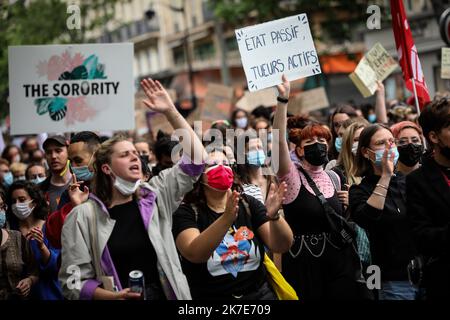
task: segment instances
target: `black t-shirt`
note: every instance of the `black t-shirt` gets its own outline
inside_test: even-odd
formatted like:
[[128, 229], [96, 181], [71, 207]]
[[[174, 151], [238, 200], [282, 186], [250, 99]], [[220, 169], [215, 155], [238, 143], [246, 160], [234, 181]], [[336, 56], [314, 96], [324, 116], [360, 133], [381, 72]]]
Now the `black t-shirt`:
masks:
[[157, 268], [157, 256], [144, 225], [137, 202], [134, 200], [124, 204], [118, 205], [108, 210], [111, 218], [117, 221], [108, 241], [108, 248], [122, 286], [124, 288], [129, 288], [128, 282], [129, 273], [134, 270], [141, 270], [144, 274], [146, 287], [152, 285], [160, 286], [159, 278]]
[[[266, 208], [257, 200], [250, 196], [246, 196], [252, 216], [247, 215], [244, 205], [240, 200], [238, 216], [220, 244], [206, 263], [191, 263], [187, 259], [181, 258], [183, 270], [188, 280], [191, 289], [191, 293], [194, 299], [213, 299], [230, 297], [234, 295], [246, 294], [255, 291], [265, 280], [266, 275], [263, 262], [264, 254], [264, 245], [257, 233], [257, 229], [268, 220], [266, 214]], [[208, 208], [198, 208], [198, 214], [197, 219], [194, 211], [190, 205], [182, 204], [174, 214], [173, 231], [175, 240], [182, 231], [191, 228], [198, 228], [201, 232], [209, 227], [221, 215]]]
[[382, 211], [370, 206], [367, 202], [381, 177], [373, 174], [366, 176], [359, 185], [353, 185], [350, 190], [349, 195], [350, 210], [353, 220], [360, 226], [368, 231], [369, 240], [373, 263], [379, 266], [382, 271], [381, 276], [383, 281], [403, 281], [408, 279], [407, 270], [407, 265], [416, 253], [406, 210], [406, 193], [405, 176], [398, 172], [390, 179], [389, 188], [386, 195], [384, 207]]

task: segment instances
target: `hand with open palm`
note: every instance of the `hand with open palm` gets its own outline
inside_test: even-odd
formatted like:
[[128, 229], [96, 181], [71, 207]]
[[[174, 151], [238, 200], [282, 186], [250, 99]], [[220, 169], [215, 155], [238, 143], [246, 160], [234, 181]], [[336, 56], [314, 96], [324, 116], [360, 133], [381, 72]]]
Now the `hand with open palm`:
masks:
[[287, 191], [287, 184], [283, 181], [277, 188], [275, 184], [271, 184], [268, 196], [265, 204], [267, 211], [267, 215], [270, 219], [271, 218], [275, 217], [281, 207], [282, 203], [285, 198], [284, 196]]
[[158, 80], [155, 81], [150, 78], [141, 81], [141, 85], [147, 98], [147, 99], [142, 102], [151, 110], [157, 112], [165, 113], [175, 109], [175, 107], [172, 100], [167, 92]]

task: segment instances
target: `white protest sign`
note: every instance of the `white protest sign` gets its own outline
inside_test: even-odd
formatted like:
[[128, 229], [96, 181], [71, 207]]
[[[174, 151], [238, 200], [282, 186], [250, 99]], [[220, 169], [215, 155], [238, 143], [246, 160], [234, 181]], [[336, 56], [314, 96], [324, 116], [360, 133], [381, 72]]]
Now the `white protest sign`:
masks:
[[298, 15], [289, 17], [257, 25], [235, 30], [236, 37], [238, 44], [242, 62], [250, 91], [255, 91], [276, 85], [281, 83], [281, 77], [284, 73], [290, 81], [322, 73], [318, 57], [310, 30], [306, 14], [300, 14]]
[[450, 79], [450, 48], [442, 48], [441, 55], [442, 53], [441, 60], [441, 78], [444, 79]]
[[88, 130], [99, 131], [134, 129], [135, 116], [134, 111], [134, 82], [132, 69], [133, 57], [133, 44], [129, 43], [119, 44], [46, 45], [38, 46], [13, 46], [8, 48], [11, 130], [11, 135], [26, 134], [33, 134], [45, 132], [64, 132]]

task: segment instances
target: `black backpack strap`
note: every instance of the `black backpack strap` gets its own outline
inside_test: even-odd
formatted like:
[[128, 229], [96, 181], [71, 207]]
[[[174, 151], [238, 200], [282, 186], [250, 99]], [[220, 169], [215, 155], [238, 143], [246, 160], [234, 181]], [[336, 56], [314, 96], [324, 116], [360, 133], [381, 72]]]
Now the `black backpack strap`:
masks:
[[300, 166], [297, 168], [302, 172], [311, 188], [312, 188], [315, 194], [319, 199], [323, 206], [328, 206], [329, 204], [325, 197], [322, 193], [318, 188], [316, 184], [303, 168]]

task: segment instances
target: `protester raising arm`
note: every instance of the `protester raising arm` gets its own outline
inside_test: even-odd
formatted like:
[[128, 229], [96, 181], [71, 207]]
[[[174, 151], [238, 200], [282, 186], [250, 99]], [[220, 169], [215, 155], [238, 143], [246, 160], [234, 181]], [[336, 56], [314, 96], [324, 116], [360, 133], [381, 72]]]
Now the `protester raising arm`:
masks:
[[[200, 140], [191, 127], [177, 110], [171, 98], [159, 81], [154, 81], [151, 79], [145, 79], [141, 81], [142, 87], [148, 99], [143, 101], [146, 106], [153, 111], [160, 112], [165, 115], [175, 130], [180, 129], [184, 130], [183, 134], [183, 138], [181, 142], [184, 154], [188, 155], [193, 162], [198, 164], [203, 162], [206, 157], [206, 153]], [[187, 132], [188, 138], [186, 135]]]
[[[278, 145], [279, 147], [279, 169], [277, 173], [279, 177], [286, 175], [290, 171], [291, 162], [288, 145], [286, 138], [287, 114], [287, 103], [278, 101], [277, 107], [275, 112], [273, 126], [273, 130], [279, 130], [279, 135], [273, 135], [273, 146]], [[287, 100], [289, 98], [290, 88], [290, 84], [285, 75], [283, 75], [282, 79], [283, 83], [277, 86], [279, 98]]]
[[377, 121], [379, 123], [387, 124], [388, 122], [386, 106], [385, 92], [385, 88], [382, 82], [381, 81], [377, 81], [376, 99], [375, 110]]

